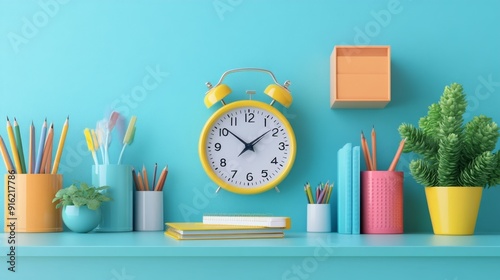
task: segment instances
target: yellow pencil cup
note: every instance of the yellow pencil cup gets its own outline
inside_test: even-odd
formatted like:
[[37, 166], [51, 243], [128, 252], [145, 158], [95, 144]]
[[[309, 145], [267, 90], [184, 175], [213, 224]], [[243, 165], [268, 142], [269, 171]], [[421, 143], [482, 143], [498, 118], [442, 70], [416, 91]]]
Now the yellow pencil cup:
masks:
[[62, 188], [62, 175], [58, 174], [5, 174], [4, 201], [4, 232], [58, 232], [63, 231], [61, 213], [61, 209], [56, 209], [56, 204], [52, 202], [56, 192]]

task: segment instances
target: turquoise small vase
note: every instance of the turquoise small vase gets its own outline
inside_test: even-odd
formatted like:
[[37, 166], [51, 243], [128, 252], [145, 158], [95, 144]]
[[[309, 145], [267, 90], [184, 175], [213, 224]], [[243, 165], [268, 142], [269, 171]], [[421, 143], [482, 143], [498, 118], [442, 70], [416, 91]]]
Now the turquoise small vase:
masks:
[[71, 231], [81, 233], [86, 233], [91, 231], [95, 229], [101, 220], [101, 211], [99, 207], [97, 210], [92, 210], [85, 206], [78, 207], [73, 205], [63, 206], [62, 219], [64, 223]]

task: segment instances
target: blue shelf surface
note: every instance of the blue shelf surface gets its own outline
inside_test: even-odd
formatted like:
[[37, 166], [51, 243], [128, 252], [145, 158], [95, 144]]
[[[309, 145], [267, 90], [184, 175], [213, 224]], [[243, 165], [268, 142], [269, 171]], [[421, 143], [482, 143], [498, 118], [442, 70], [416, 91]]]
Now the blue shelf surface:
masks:
[[[316, 247], [324, 247], [332, 250], [331, 256], [340, 257], [352, 257], [383, 256], [387, 257], [410, 256], [420, 257], [433, 256], [467, 256], [500, 257], [500, 235], [444, 236], [429, 234], [360, 235], [348, 235], [333, 233], [287, 233], [285, 238], [277, 239], [205, 240], [190, 240], [178, 241], [166, 236], [161, 232], [94, 233], [82, 234], [67, 232], [59, 233], [16, 233], [17, 250], [20, 256], [40, 257], [47, 256], [53, 257], [100, 256], [112, 257], [117, 256], [166, 256], [170, 257], [181, 256], [215, 257], [264, 256], [278, 257], [301, 256], [314, 256]], [[7, 250], [7, 234], [3, 233], [2, 238], [2, 251]]]
[[439, 279], [444, 280], [483, 279], [500, 274], [500, 235], [491, 234], [466, 236], [441, 236], [430, 234], [366, 235], [346, 235], [334, 233], [287, 233], [285, 238], [279, 239], [205, 240], [179, 241], [170, 238], [159, 232], [95, 233], [83, 234], [64, 232], [60, 233], [16, 233], [16, 272], [8, 271], [8, 236], [5, 232], [0, 235], [2, 241], [0, 249], [1, 256], [0, 279], [33, 279], [41, 275], [51, 275], [51, 279], [71, 279], [159, 279], [168, 274], [176, 279], [321, 279], [331, 276], [339, 276], [330, 279]]

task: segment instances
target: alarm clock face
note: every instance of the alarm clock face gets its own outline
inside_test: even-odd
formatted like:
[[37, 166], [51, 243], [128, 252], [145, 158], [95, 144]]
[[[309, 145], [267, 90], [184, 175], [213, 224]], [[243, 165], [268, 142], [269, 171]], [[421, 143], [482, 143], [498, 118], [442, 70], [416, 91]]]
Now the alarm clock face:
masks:
[[284, 179], [290, 170], [295, 157], [295, 139], [292, 128], [284, 116], [272, 106], [258, 101], [239, 101], [224, 106], [211, 117], [203, 130], [199, 148], [203, 166], [213, 181], [223, 188], [233, 192], [247, 194], [263, 192], [275, 186]]

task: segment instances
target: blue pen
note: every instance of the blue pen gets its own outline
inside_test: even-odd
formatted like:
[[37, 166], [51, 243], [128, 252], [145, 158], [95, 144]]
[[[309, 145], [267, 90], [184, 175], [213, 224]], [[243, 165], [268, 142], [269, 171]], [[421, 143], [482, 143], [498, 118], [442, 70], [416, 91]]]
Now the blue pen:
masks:
[[39, 174], [40, 170], [43, 153], [45, 140], [46, 136], [47, 128], [47, 123], [46, 118], [45, 120], [42, 127], [41, 134], [39, 142], [39, 147], [36, 159], [35, 168], [34, 174]]

